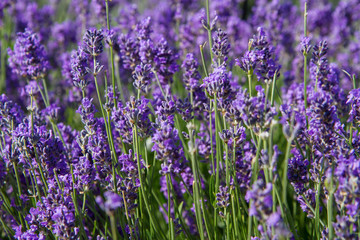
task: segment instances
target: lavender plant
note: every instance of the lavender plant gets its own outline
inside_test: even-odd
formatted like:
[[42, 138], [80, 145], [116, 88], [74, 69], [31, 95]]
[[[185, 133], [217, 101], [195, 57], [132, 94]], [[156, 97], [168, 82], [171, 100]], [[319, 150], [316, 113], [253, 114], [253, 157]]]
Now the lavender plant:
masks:
[[360, 239], [360, 93], [358, 78], [360, 71], [360, 4], [358, 0], [334, 1], [278, 1], [207, 0], [203, 1], [141, 1], [134, 3], [118, 0], [18, 1], [2, 0], [0, 7], [0, 239], [116, 239], [194, 239], [209, 240], [232, 239]]

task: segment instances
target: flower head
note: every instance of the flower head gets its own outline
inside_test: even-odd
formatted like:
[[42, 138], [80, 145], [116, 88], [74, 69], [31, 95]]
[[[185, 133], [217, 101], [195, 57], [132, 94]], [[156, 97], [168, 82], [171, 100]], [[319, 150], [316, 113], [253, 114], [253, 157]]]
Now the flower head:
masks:
[[17, 35], [16, 41], [14, 46], [14, 50], [8, 49], [9, 59], [9, 64], [15, 74], [25, 77], [29, 79], [35, 79], [42, 78], [50, 67], [44, 47], [40, 42], [38, 35], [30, 30], [31, 29], [26, 29], [25, 32], [19, 33]]
[[92, 56], [97, 56], [102, 53], [103, 49], [103, 45], [102, 41], [104, 38], [104, 36], [101, 29], [100, 30], [94, 29], [88, 29], [85, 34], [83, 38], [83, 44], [84, 52]]

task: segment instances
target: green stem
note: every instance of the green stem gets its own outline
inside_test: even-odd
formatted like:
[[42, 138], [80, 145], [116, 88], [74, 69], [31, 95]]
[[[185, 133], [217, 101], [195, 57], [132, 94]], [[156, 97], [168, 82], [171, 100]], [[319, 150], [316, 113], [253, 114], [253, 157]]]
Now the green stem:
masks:
[[[307, 53], [305, 52], [303, 53], [304, 59], [304, 97], [305, 111], [307, 108]], [[307, 1], [305, 1], [304, 10], [304, 37], [308, 36], [307, 35]]]
[[117, 236], [116, 223], [115, 219], [113, 214], [110, 214], [111, 229], [112, 233], [112, 239], [117, 240]]
[[75, 177], [73, 173], [73, 167], [74, 166], [70, 165], [70, 170], [72, 178], [73, 187], [73, 191], [72, 194], [71, 194], [75, 209], [75, 212], [79, 219], [80, 225], [80, 231], [84, 238], [87, 239], [87, 235], [85, 233], [83, 222], [83, 216], [81, 212], [80, 213], [79, 208], [77, 200], [77, 196], [75, 186]]
[[307, 55], [308, 54], [304, 53], [304, 99], [305, 111], [307, 108], [307, 104], [308, 106], [307, 101]]
[[107, 27], [109, 31], [110, 29], [110, 23], [109, 12], [108, 1], [110, 0], [105, 0], [106, 9], [106, 13]]
[[[1, 34], [1, 57], [0, 61], [1, 65], [0, 78], [0, 92], [5, 92], [6, 86], [6, 64], [7, 50], [6, 52], [8, 42], [6, 41], [5, 36], [5, 29], [3, 26], [0, 30]], [[5, 11], [4, 9], [3, 11]]]
[[47, 103], [47, 106], [49, 106], [49, 98], [48, 93], [47, 86], [46, 82], [44, 78], [42, 78], [42, 82], [44, 87], [45, 95]]
[[[211, 154], [210, 158], [211, 156], [212, 166], [212, 175], [214, 178], [215, 174], [215, 162], [214, 157], [213, 140], [213, 135], [212, 118], [212, 101], [210, 101], [210, 105], [209, 108], [210, 106], [209, 116], [210, 134]], [[213, 190], [216, 192], [216, 189]]]
[[305, 1], [304, 8], [304, 35], [306, 38], [307, 34], [307, 14], [308, 16], [307, 9], [307, 1]]
[[157, 81], [159, 87], [162, 93], [162, 95], [163, 95], [165, 100], [168, 101], [167, 99], [167, 95], [166, 95], [164, 90], [161, 84], [156, 71], [154, 69], [153, 72]]
[[84, 215], [85, 211], [86, 201], [86, 195], [87, 197], [86, 191], [84, 191], [83, 198], [82, 212]]
[[226, 218], [226, 235], [227, 239], [231, 239], [230, 232], [230, 216], [228, 212], [227, 213], [227, 208], [224, 209], [224, 214]]
[[120, 77], [119, 69], [119, 65], [118, 60], [119, 62], [119, 57], [116, 53], [114, 57], [115, 71], [116, 76], [115, 78], [117, 82], [118, 87], [120, 92], [120, 96], [123, 102], [124, 100], [125, 102], [124, 92], [123, 94], [123, 89]]
[[210, 21], [210, 7], [209, 0], [206, 0], [206, 8], [207, 22], [207, 26], [208, 24], [207, 28], [209, 44], [210, 54], [211, 60], [211, 64], [213, 59], [212, 44], [213, 46], [212, 41], [212, 35], [211, 31], [212, 31], [210, 24], [211, 24]]
[[[107, 120], [107, 117], [106, 117], [102, 102], [99, 88], [96, 74], [94, 74], [94, 80], [96, 88], [96, 90], [98, 98], [101, 111], [104, 121], [105, 128], [106, 130], [108, 143], [110, 147], [110, 148], [113, 152], [114, 158], [117, 163], [117, 157], [115, 151], [114, 147], [113, 149], [114, 144], [112, 138], [111, 126]], [[93, 56], [93, 59], [94, 69], [96, 65], [96, 56]]]
[[268, 99], [268, 94], [269, 88], [269, 84], [266, 84], [265, 97], [264, 111], [266, 111], [268, 104], [267, 105]]
[[[94, 80], [96, 88], [98, 98], [101, 111], [102, 115], [104, 119], [105, 125], [107, 125], [106, 122], [107, 124], [106, 117], [104, 111], [102, 102], [101, 97], [101, 96], [97, 80], [97, 77], [95, 73], [94, 76]], [[93, 59], [94, 67], [95, 69], [96, 63], [96, 58], [94, 55]]]
[[251, 184], [255, 182], [256, 181], [258, 177], [259, 167], [259, 158], [261, 150], [262, 138], [260, 138], [258, 142], [256, 153], [256, 155], [253, 163], [252, 164], [252, 173]]
[[202, 62], [204, 72], [206, 77], [210, 76], [208, 74], [208, 73], [205, 60], [203, 50], [203, 48], [205, 44], [203, 45], [198, 46], [200, 47], [200, 51]]
[[[116, 90], [115, 92], [115, 72], [114, 59], [113, 48], [113, 44], [112, 42], [108, 45], [110, 45], [110, 58], [111, 66], [112, 84], [113, 88], [114, 102], [115, 108], [117, 109]], [[105, 0], [106, 9], [107, 27], [110, 32], [110, 23], [109, 10], [108, 1], [110, 0]], [[119, 88], [121, 87], [119, 86], [118, 86]]]
[[286, 201], [287, 193], [287, 188], [288, 178], [287, 174], [288, 170], [288, 162], [290, 153], [291, 141], [292, 140], [288, 140], [288, 141], [285, 154], [284, 165], [284, 171], [282, 181], [282, 185], [283, 189], [282, 193], [282, 201], [284, 202]]
[[333, 219], [333, 197], [334, 193], [333, 184], [333, 174], [334, 168], [333, 163], [332, 167], [332, 171], [330, 181], [331, 181], [330, 184], [329, 196], [327, 206], [328, 214], [328, 224], [329, 240], [333, 240], [334, 238], [334, 230], [332, 225]]
[[[37, 189], [37, 193], [36, 195], [34, 191], [35, 197], [36, 198], [37, 194], [40, 201], [41, 203], [42, 201], [41, 194], [39, 186], [37, 181], [35, 172], [32, 165], [31, 166], [30, 171], [33, 175], [33, 178], [31, 178], [31, 174], [30, 173], [30, 177], [33, 187], [34, 190], [34, 183], [35, 181], [36, 191]], [[28, 159], [30, 160], [30, 158], [29, 154], [28, 149], [25, 143], [25, 139], [24, 141], [25, 151], [27, 158]]]
[[[248, 222], [247, 231], [248, 235], [247, 236], [247, 240], [251, 240], [252, 232], [252, 224], [253, 218], [249, 213], [248, 218]], [[253, 200], [250, 200], [249, 205], [251, 207]]]
[[[179, 207], [179, 203], [178, 205], [176, 198], [173, 199], [174, 207], [174, 208], [178, 215], [178, 217], [180, 220], [182, 226], [188, 239], [190, 239], [192, 240], [193, 238], [188, 229], [187, 225], [185, 223], [181, 213], [182, 206]], [[175, 192], [174, 188], [172, 184], [172, 182], [170, 182], [170, 185], [172, 193], [175, 197]], [[152, 191], [153, 196], [156, 198], [159, 203], [160, 203], [160, 201], [154, 192]], [[209, 239], [210, 240], [211, 240], [210, 236]], [[162, 204], [159, 205], [162, 206]]]
[[172, 223], [171, 225], [172, 220], [171, 215], [171, 190], [170, 186], [171, 178], [170, 174], [167, 174], [166, 177], [167, 186], [168, 198], [168, 210], [167, 214], [169, 226], [169, 239], [172, 239], [172, 234], [174, 231], [173, 227], [175, 226]]
[[189, 151], [190, 151], [191, 162], [194, 180], [193, 183], [194, 201], [195, 209], [195, 213], [197, 224], [198, 229], [200, 234], [200, 238], [203, 240], [204, 238], [204, 234], [201, 213], [200, 207], [199, 203], [204, 201], [201, 201], [199, 186], [199, 178], [198, 180], [199, 172], [198, 167], [195, 161], [195, 150], [196, 152], [194, 141], [193, 143], [193, 138], [192, 129], [189, 129], [190, 141], [190, 147]]
[[230, 188], [230, 177], [229, 162], [229, 148], [227, 144], [228, 143], [225, 143], [226, 147], [225, 145], [226, 157], [225, 161], [226, 169], [226, 184], [229, 190]]
[[353, 74], [352, 79], [353, 84], [353, 88], [356, 89], [356, 81], [355, 74]]
[[215, 129], [216, 147], [216, 156], [217, 154], [216, 162], [217, 166], [216, 164], [216, 191], [219, 189], [220, 179], [219, 180], [220, 168], [221, 154], [221, 150], [219, 132], [221, 131], [219, 127], [219, 120], [217, 104], [217, 98], [215, 95], [214, 102], [215, 120]]
[[[317, 238], [318, 239], [320, 239], [321, 238], [320, 225], [319, 226], [320, 218], [320, 197], [322, 181], [321, 180], [323, 175], [323, 171], [321, 171], [318, 177], [318, 181], [317, 186], [315, 198], [316, 199], [315, 216], [315, 230]], [[321, 169], [324, 169], [324, 158], [323, 156], [321, 163]]]
[[277, 77], [276, 79], [276, 74], [274, 74], [272, 85], [271, 100], [271, 106], [275, 105], [274, 104], [274, 99], [275, 101], [274, 97], [274, 93], [276, 86], [276, 81]]
[[128, 208], [127, 207], [127, 203], [125, 195], [125, 193], [126, 192], [122, 191], [122, 195], [124, 204], [126, 217], [128, 225], [129, 226], [131, 239], [133, 239], [132, 232], [131, 222], [129, 218]]
[[140, 182], [140, 191], [139, 198], [141, 198], [144, 200], [145, 204], [144, 204], [148, 213], [151, 225], [154, 228], [155, 232], [159, 233], [164, 240], [165, 238], [165, 237], [161, 230], [158, 230], [157, 225], [155, 225], [155, 221], [151, 212], [150, 209], [148, 201], [144, 191], [144, 187], [143, 178], [141, 172], [141, 168], [139, 155], [138, 140], [138, 133], [137, 126], [134, 126], [134, 135], [136, 150], [136, 154], [138, 171]]
[[171, 229], [170, 234], [170, 238], [168, 239], [175, 240], [174, 224], [174, 223], [172, 218], [169, 219], [170, 227], [170, 231]]
[[8, 227], [5, 223], [2, 218], [2, 216], [0, 216], [0, 221], [2, 225], [4, 230], [5, 230], [5, 233], [9, 236], [13, 236], [14, 234], [13, 230]]
[[17, 168], [17, 165], [15, 161], [13, 162], [13, 166], [15, 174], [17, 185], [19, 197], [22, 195], [21, 187], [20, 183], [19, 176]]
[[39, 91], [46, 107], [48, 107], [49, 106], [44, 93], [40, 87], [39, 83], [37, 82], [39, 81], [36, 81]]
[[321, 183], [318, 183], [317, 186], [316, 199], [315, 216], [315, 230], [317, 238], [318, 239], [320, 239], [321, 234], [320, 233], [320, 227], [319, 223], [320, 217], [320, 197]]
[[[215, 93], [214, 101], [215, 121], [215, 128], [216, 148], [216, 172], [215, 185], [215, 189], [214, 193], [218, 191], [219, 190], [220, 180], [220, 162], [222, 157], [221, 150], [221, 144], [219, 134], [220, 130], [221, 131], [219, 127], [219, 120], [217, 104], [217, 97]], [[215, 207], [214, 216], [214, 223], [215, 239], [217, 239], [217, 233], [216, 229], [217, 225], [217, 210]]]
[[234, 191], [232, 191], [231, 198], [232, 214], [233, 221], [234, 227], [233, 227], [235, 231], [235, 238], [238, 239], [239, 239], [240, 236], [239, 231], [238, 220], [235, 209], [235, 204], [234, 195]]
[[248, 85], [249, 89], [249, 94], [251, 98], [252, 96], [252, 75], [250, 71], [248, 71], [247, 78], [248, 76], [248, 81], [249, 87]]

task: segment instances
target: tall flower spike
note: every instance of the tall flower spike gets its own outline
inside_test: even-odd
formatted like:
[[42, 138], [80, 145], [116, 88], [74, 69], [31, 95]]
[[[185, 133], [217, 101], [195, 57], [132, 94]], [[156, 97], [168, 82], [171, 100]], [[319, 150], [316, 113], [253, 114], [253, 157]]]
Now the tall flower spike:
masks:
[[137, 24], [135, 29], [137, 33], [138, 39], [140, 40], [144, 40], [149, 38], [151, 33], [152, 33], [151, 24], [151, 17], [147, 17], [139, 23]]
[[102, 53], [103, 49], [103, 45], [102, 41], [104, 38], [101, 28], [100, 30], [93, 29], [93, 30], [88, 29], [90, 30], [87, 30], [83, 38], [84, 52], [92, 56], [97, 56]]
[[214, 38], [213, 37], [213, 42], [214, 42], [212, 50], [216, 57], [220, 59], [224, 59], [225, 62], [227, 58], [226, 57], [228, 54], [230, 50], [230, 45], [228, 37], [226, 33], [219, 28]]
[[[216, 203], [219, 208], [226, 209], [230, 204], [230, 195], [229, 190], [227, 186], [221, 186], [219, 187], [219, 191], [216, 195]], [[219, 211], [220, 216], [225, 217], [223, 212]]]
[[174, 73], [178, 71], [179, 67], [176, 62], [179, 56], [174, 51], [169, 45], [169, 44], [165, 39], [161, 39], [157, 45], [156, 48], [156, 53], [154, 57], [155, 67], [155, 68], [159, 75], [159, 79], [162, 85], [171, 84], [172, 82]]
[[132, 76], [134, 80], [133, 84], [135, 88], [142, 91], [146, 93], [147, 91], [148, 86], [153, 76], [153, 74], [151, 71], [151, 65], [149, 64], [140, 63], [140, 65], [137, 65], [133, 74], [133, 76]]
[[120, 56], [122, 61], [123, 68], [131, 70], [134, 70], [136, 66], [140, 63], [139, 49], [139, 45], [138, 45], [136, 40], [133, 38], [125, 34], [121, 34], [118, 38]]
[[8, 49], [9, 59], [9, 65], [13, 72], [18, 75], [25, 77], [28, 79], [35, 79], [42, 78], [50, 67], [44, 47], [40, 42], [39, 38], [37, 34], [32, 32], [30, 29], [26, 29], [24, 33], [18, 33], [14, 47], [14, 50]]
[[302, 53], [305, 55], [306, 54], [308, 54], [312, 47], [310, 43], [310, 38], [308, 37], [303, 37], [301, 40], [300, 44], [301, 52]]
[[77, 87], [78, 87], [82, 90], [83, 90], [87, 87], [89, 83], [86, 77], [86, 76], [88, 72], [87, 70], [88, 62], [86, 54], [83, 48], [79, 47], [77, 51], [73, 52], [71, 56], [71, 72], [73, 80], [73, 84]]
[[348, 96], [347, 104], [350, 105], [350, 109], [348, 122], [353, 122], [357, 127], [360, 126], [360, 89], [353, 89], [355, 90], [351, 90]]
[[193, 92], [198, 88], [199, 88], [199, 81], [201, 77], [199, 72], [198, 69], [198, 62], [195, 58], [193, 53], [188, 53], [181, 67], [184, 69], [183, 78], [184, 78], [185, 86], [188, 91]]
[[327, 54], [328, 49], [328, 45], [326, 41], [320, 41], [318, 44], [313, 47], [313, 51], [314, 50], [312, 55], [314, 60], [314, 61], [318, 61]]
[[233, 92], [230, 84], [231, 74], [227, 72], [225, 66], [220, 66], [222, 67], [215, 68], [213, 73], [212, 73], [207, 77], [203, 80], [203, 84], [201, 86], [207, 91], [208, 95], [212, 98], [216, 95], [218, 99], [227, 99], [231, 94], [232, 96]]
[[241, 59], [236, 59], [236, 63], [242, 70], [246, 72], [246, 73], [251, 71], [255, 69], [256, 65], [257, 59], [256, 55], [254, 51], [247, 51]]

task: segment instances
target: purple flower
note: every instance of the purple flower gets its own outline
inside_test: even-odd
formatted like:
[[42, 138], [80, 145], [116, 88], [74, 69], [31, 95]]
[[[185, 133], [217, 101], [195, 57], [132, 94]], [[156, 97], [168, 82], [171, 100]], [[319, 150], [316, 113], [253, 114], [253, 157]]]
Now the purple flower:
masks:
[[[337, 108], [332, 97], [330, 93], [319, 89], [318, 92], [312, 92], [308, 98], [309, 102], [309, 106], [307, 112], [309, 123], [309, 128], [307, 129], [308, 139], [312, 142], [312, 146], [316, 159], [316, 171], [320, 171], [321, 163], [324, 155], [326, 156], [325, 161], [324, 167], [327, 167], [327, 162], [331, 161], [332, 157], [341, 153], [342, 149], [337, 147], [342, 139], [340, 137], [338, 134], [344, 132], [343, 128], [337, 114]], [[318, 175], [312, 172], [312, 176]]]
[[359, 236], [356, 236], [356, 234], [350, 230], [350, 226], [354, 225], [353, 224], [353, 222], [348, 218], [350, 217], [346, 216], [337, 215], [336, 218], [336, 222], [334, 222], [332, 223], [335, 231], [336, 236], [340, 239], [355, 239]]
[[146, 18], [137, 24], [135, 30], [137, 34], [139, 40], [145, 40], [150, 38], [150, 34], [152, 33], [151, 24], [151, 17], [148, 17]]
[[136, 40], [133, 38], [125, 34], [121, 34], [118, 39], [121, 61], [122, 59], [122, 64], [125, 69], [129, 69], [134, 70], [137, 65], [140, 64], [139, 47]]
[[254, 130], [255, 134], [259, 134], [268, 132], [273, 120], [276, 115], [276, 108], [269, 106], [269, 102], [265, 102], [266, 98], [265, 95], [264, 90], [259, 84], [255, 88], [257, 91], [257, 96], [250, 98], [246, 92], [239, 92], [235, 100], [231, 103], [233, 108], [237, 111], [245, 125]]
[[255, 69], [257, 61], [257, 57], [255, 52], [253, 51], [247, 51], [241, 59], [236, 59], [236, 63], [241, 69], [247, 73], [250, 72]]
[[[129, 152], [129, 154], [123, 154], [118, 158], [120, 166], [121, 166], [121, 170], [125, 175], [126, 173], [126, 177], [133, 180], [136, 184], [136, 186], [140, 187], [140, 183], [139, 179], [137, 163], [137, 157], [135, 153], [134, 156], [131, 149]], [[141, 156], [139, 156], [140, 162], [142, 162]]]
[[226, 57], [228, 54], [230, 50], [230, 45], [228, 37], [226, 33], [219, 28], [216, 32], [215, 35], [215, 37], [213, 37], [213, 46], [212, 50], [215, 55], [218, 59], [222, 59], [225, 61], [226, 61]]
[[141, 91], [146, 93], [148, 90], [148, 85], [150, 85], [153, 77], [153, 73], [151, 71], [151, 65], [149, 64], [145, 64], [141, 63], [141, 64], [136, 66], [135, 70], [132, 77], [133, 77], [134, 81], [133, 84], [136, 89], [141, 90]]
[[293, 149], [291, 153], [295, 156], [289, 159], [288, 168], [288, 178], [290, 182], [293, 186], [297, 194], [302, 194], [305, 190], [305, 184], [308, 183], [309, 179], [308, 174], [308, 167], [309, 163], [308, 160], [304, 159], [303, 158], [298, 149]]
[[270, 183], [266, 184], [260, 179], [255, 182], [252, 186], [251, 190], [248, 190], [246, 194], [245, 199], [248, 201], [252, 200], [253, 201], [251, 205], [249, 210], [249, 214], [258, 218], [259, 219], [263, 219], [269, 217], [272, 212], [272, 207], [273, 201], [271, 191], [272, 193], [272, 184]]
[[108, 191], [104, 193], [105, 201], [104, 200], [101, 196], [96, 197], [96, 203], [108, 214], [113, 214], [114, 211], [119, 208], [123, 206], [123, 201], [121, 197], [117, 194], [113, 192]]
[[43, 78], [46, 73], [50, 67], [44, 47], [41, 44], [37, 34], [32, 32], [30, 29], [26, 29], [24, 33], [18, 33], [14, 47], [14, 50], [8, 49], [9, 59], [9, 65], [14, 73], [26, 78], [31, 79], [36, 79]]
[[215, 68], [213, 72], [207, 77], [203, 79], [203, 84], [200, 86], [205, 90], [206, 90], [208, 95], [212, 98], [216, 97], [215, 96], [219, 99], [226, 99], [233, 94], [233, 92], [230, 84], [231, 80], [231, 74], [227, 72], [226, 68], [224, 66], [220, 66], [222, 67]]
[[217, 206], [221, 208], [225, 208], [229, 206], [230, 204], [230, 195], [229, 190], [227, 186], [221, 186], [219, 187], [219, 191], [216, 195]]
[[82, 91], [85, 90], [89, 83], [88, 80], [86, 76], [88, 72], [87, 70], [88, 64], [88, 57], [83, 48], [79, 47], [77, 51], [73, 52], [71, 56], [71, 71], [73, 82], [73, 84], [77, 87], [79, 87]]
[[24, 117], [24, 114], [20, 107], [15, 103], [13, 101], [9, 100], [5, 94], [0, 95], [0, 129], [6, 133], [10, 134], [12, 125], [16, 126], [20, 123], [21, 123]]
[[83, 123], [86, 127], [86, 130], [90, 133], [94, 134], [94, 132], [92, 132], [92, 130], [95, 126], [96, 122], [94, 115], [96, 111], [95, 107], [92, 102], [93, 100], [94, 99], [83, 98], [82, 101], [82, 105], [78, 108], [77, 112], [81, 115], [81, 119]]
[[92, 185], [95, 179], [96, 174], [96, 170], [92, 160], [90, 154], [86, 153], [85, 156], [80, 156], [78, 162], [74, 166], [74, 170], [73, 172], [75, 177], [78, 179], [75, 185], [75, 188], [80, 191], [86, 191], [92, 188]]
[[193, 111], [194, 111], [192, 106], [188, 98], [187, 97], [184, 101], [180, 99], [178, 101], [176, 104], [177, 106], [177, 110], [178, 112], [181, 116], [184, 121], [188, 123], [188, 122], [194, 118], [193, 115]]
[[[39, 234], [38, 239], [42, 239], [42, 236], [47, 233], [44, 229], [45, 228], [53, 232], [53, 234], [59, 238], [65, 239], [74, 238], [78, 237], [79, 230], [76, 226], [75, 221], [75, 209], [71, 198], [69, 189], [65, 187], [64, 192], [57, 188], [60, 186], [55, 186], [49, 189], [48, 195], [46, 197], [42, 197], [42, 201], [37, 202], [36, 208], [31, 208], [29, 214], [25, 217], [31, 227], [32, 228], [26, 232], [28, 233]], [[39, 229], [38, 233], [34, 232]]]
[[179, 67], [176, 62], [178, 58], [178, 54], [175, 53], [173, 49], [171, 49], [168, 43], [163, 37], [156, 46], [155, 49], [155, 54], [154, 58], [155, 68], [156, 72], [159, 74], [159, 78], [160, 82], [164, 85], [173, 83], [172, 82], [174, 73], [178, 71]]
[[241, 67], [246, 73], [250, 74], [254, 71], [258, 78], [258, 80], [265, 81], [268, 85], [272, 80], [274, 76], [279, 77], [279, 71], [282, 66], [278, 64], [276, 55], [274, 55], [274, 48], [268, 42], [266, 34], [262, 28], [258, 28], [258, 35], [254, 35], [253, 38], [249, 40], [249, 45], [248, 50], [240, 60], [238, 58], [236, 61], [237, 65]]
[[347, 104], [350, 105], [350, 109], [351, 107], [349, 114], [348, 122], [352, 122], [356, 125], [354, 126], [359, 126], [360, 124], [360, 89], [354, 89], [352, 90], [351, 90], [348, 96]]
[[318, 62], [319, 61], [327, 54], [328, 50], [328, 45], [326, 41], [320, 41], [318, 44], [313, 47], [312, 59], [314, 62]]
[[300, 45], [301, 49], [301, 53], [304, 53], [302, 54], [307, 55], [311, 49], [312, 47], [310, 43], [310, 38], [308, 37], [303, 37], [301, 40]]
[[334, 172], [335, 178], [338, 182], [338, 187], [334, 194], [336, 202], [339, 207], [341, 206], [346, 209], [346, 214], [350, 221], [354, 222], [357, 221], [360, 212], [359, 208], [360, 204], [360, 191], [358, 187], [357, 187], [360, 183], [360, 170], [359, 172], [360, 161], [353, 156], [346, 158], [343, 156], [338, 159], [338, 164]]
[[183, 76], [186, 88], [188, 91], [193, 92], [199, 88], [199, 82], [201, 77], [198, 68], [199, 65], [197, 60], [195, 58], [194, 54], [190, 53], [189, 52], [186, 56], [185, 60], [183, 62], [182, 66], [181, 66], [184, 70]]
[[55, 58], [56, 63], [61, 66], [60, 64], [59, 57], [64, 53], [71, 43], [76, 43], [77, 41], [76, 27], [76, 22], [75, 22], [68, 20], [61, 23], [55, 23], [51, 30], [51, 32], [52, 40], [49, 41], [48, 46], [49, 51], [48, 51], [52, 58]]
[[123, 115], [125, 116], [132, 127], [137, 127], [138, 133], [141, 138], [144, 138], [150, 134], [152, 130], [152, 126], [148, 116], [152, 113], [151, 112], [148, 105], [149, 101], [149, 100], [143, 97], [142, 98], [141, 100], [135, 99], [135, 97], [131, 96], [129, 101], [126, 103], [126, 107], [123, 108]]
[[266, 239], [271, 239], [279, 237], [291, 237], [292, 235], [285, 225], [281, 217], [280, 210], [273, 212], [272, 207], [273, 203], [272, 194], [272, 184], [270, 183], [265, 184], [261, 178], [253, 184], [251, 189], [246, 193], [245, 199], [252, 202], [250, 206], [249, 211], [250, 216], [254, 216], [258, 219], [260, 223], [265, 224], [266, 228], [264, 230], [262, 225], [259, 225], [259, 230], [261, 234]]
[[103, 49], [103, 45], [102, 41], [104, 38], [104, 36], [101, 29], [100, 30], [94, 29], [88, 29], [84, 35], [83, 38], [83, 44], [84, 52], [92, 56], [97, 56], [102, 53]]
[[30, 2], [24, 3], [23, 1], [23, 6], [18, 6], [19, 8], [18, 10], [22, 12], [19, 19], [25, 27], [31, 29], [35, 32], [39, 33], [39, 37], [41, 41], [46, 41], [51, 35], [51, 28], [53, 23], [54, 9], [52, 6], [44, 5], [41, 9], [36, 2]]
[[172, 172], [173, 173], [179, 173], [181, 168], [180, 167], [182, 161], [184, 157], [183, 152], [182, 146], [179, 142], [178, 129], [174, 128], [173, 123], [168, 120], [160, 122], [153, 136], [152, 141], [154, 145], [151, 150], [156, 152], [156, 158], [162, 162], [160, 174], [164, 174]]

